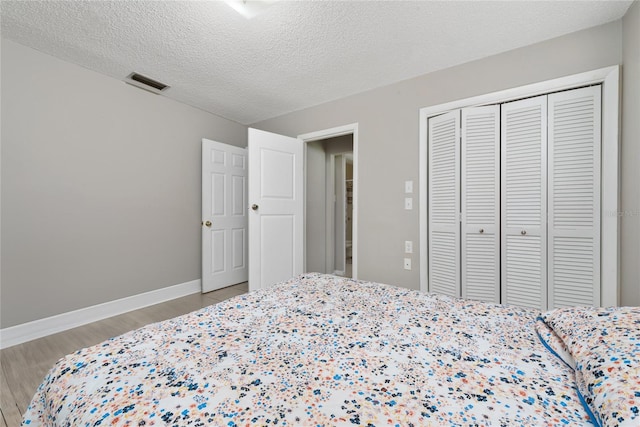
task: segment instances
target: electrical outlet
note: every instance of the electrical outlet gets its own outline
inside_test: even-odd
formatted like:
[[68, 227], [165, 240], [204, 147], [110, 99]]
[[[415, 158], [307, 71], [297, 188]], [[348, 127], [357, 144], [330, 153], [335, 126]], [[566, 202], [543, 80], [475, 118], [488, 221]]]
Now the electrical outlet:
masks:
[[407, 270], [411, 270], [411, 259], [409, 258], [404, 258], [404, 269]]
[[407, 197], [406, 199], [405, 197], [405, 204], [404, 202], [405, 208], [405, 210], [412, 210], [413, 206], [413, 200], [411, 197]]
[[412, 246], [412, 241], [405, 241], [405, 253], [409, 253], [407, 254], [413, 253]]
[[413, 193], [413, 181], [411, 180], [407, 180], [409, 181], [405, 181], [405, 193]]

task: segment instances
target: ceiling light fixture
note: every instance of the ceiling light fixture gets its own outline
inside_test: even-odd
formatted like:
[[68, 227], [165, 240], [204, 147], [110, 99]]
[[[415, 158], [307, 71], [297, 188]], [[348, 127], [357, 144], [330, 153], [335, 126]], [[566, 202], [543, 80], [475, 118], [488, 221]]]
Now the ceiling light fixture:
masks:
[[243, 16], [248, 19], [250, 19], [256, 16], [278, 1], [279, 0], [224, 0], [227, 4]]

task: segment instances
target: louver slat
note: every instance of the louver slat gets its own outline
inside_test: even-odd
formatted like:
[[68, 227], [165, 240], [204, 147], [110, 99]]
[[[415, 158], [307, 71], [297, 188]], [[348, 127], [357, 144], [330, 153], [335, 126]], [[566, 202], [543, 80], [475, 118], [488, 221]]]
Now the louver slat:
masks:
[[460, 226], [458, 217], [460, 210], [459, 194], [460, 180], [460, 149], [459, 144], [460, 110], [452, 112], [429, 119], [428, 126], [429, 176], [428, 201], [429, 287], [429, 291], [456, 297], [460, 297]]
[[535, 308], [539, 308], [544, 295], [544, 289], [540, 282], [544, 265], [541, 261], [543, 250], [540, 236], [523, 236], [517, 235], [508, 235], [503, 245], [506, 256], [503, 260], [504, 274], [507, 278], [507, 282], [503, 289], [503, 303]]
[[601, 89], [599, 85], [548, 95], [549, 107], [549, 250], [548, 278], [549, 286], [549, 308], [577, 305], [600, 305], [600, 211]]

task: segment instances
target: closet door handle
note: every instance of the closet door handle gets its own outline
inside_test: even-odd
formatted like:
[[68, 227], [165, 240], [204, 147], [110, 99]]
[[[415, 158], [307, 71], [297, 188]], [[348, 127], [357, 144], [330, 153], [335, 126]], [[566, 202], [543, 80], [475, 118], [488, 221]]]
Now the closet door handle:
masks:
[[480, 234], [484, 233], [484, 229], [480, 229], [479, 232]]
[[521, 235], [526, 235], [526, 230], [522, 230], [521, 233]]

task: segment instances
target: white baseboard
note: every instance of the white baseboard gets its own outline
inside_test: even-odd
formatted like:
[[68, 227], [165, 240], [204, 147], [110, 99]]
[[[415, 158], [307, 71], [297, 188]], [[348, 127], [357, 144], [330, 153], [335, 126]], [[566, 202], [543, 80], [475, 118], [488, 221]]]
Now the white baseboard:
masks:
[[201, 279], [195, 280], [132, 296], [68, 312], [10, 327], [0, 329], [0, 349], [2, 349], [66, 330], [138, 309], [196, 293], [201, 291]]

